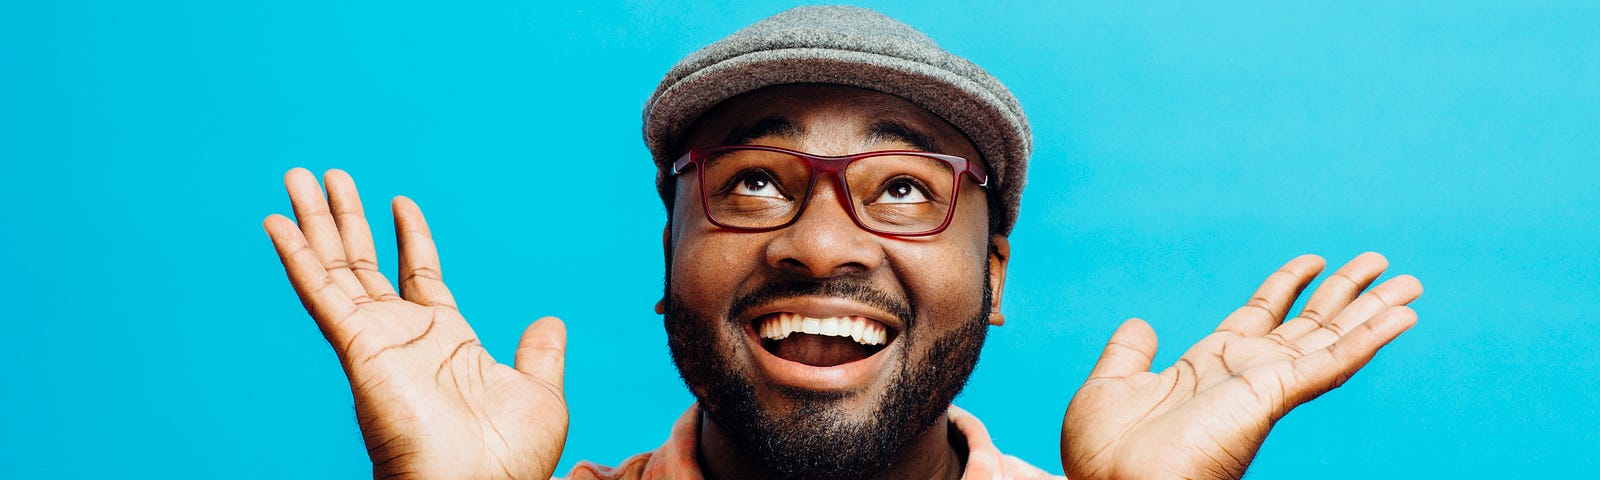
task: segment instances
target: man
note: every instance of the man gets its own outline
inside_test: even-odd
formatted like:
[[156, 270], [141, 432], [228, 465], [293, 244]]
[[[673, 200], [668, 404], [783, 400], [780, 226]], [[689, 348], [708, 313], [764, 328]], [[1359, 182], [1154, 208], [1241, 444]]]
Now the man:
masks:
[[[670, 214], [663, 235], [668, 286], [661, 304], [673, 358], [698, 403], [684, 414], [661, 449], [607, 468], [580, 462], [571, 478], [1040, 478], [1047, 473], [998, 452], [979, 421], [951, 404], [976, 363], [988, 327], [1004, 324], [1000, 301], [1031, 139], [1023, 112], [1003, 85], [975, 66], [942, 50], [915, 30], [871, 11], [844, 7], [806, 7], [783, 12], [690, 55], [669, 73], [645, 109], [645, 137], [658, 165], [658, 187]], [[495, 362], [478, 343], [443, 283], [428, 227], [414, 202], [399, 196], [393, 206], [400, 246], [399, 292], [378, 270], [372, 240], [352, 179], [338, 170], [327, 172], [325, 197], [311, 173], [296, 168], [285, 179], [299, 224], [276, 214], [265, 221], [294, 287], [346, 368], [375, 474], [431, 478], [547, 478], [553, 474], [565, 440], [567, 416], [562, 390], [565, 329], [556, 318], [541, 319], [526, 329], [511, 368]], [[1416, 320], [1406, 305], [1422, 293], [1418, 281], [1403, 275], [1363, 292], [1387, 267], [1381, 256], [1366, 253], [1347, 264], [1313, 294], [1298, 317], [1284, 323], [1290, 304], [1324, 266], [1319, 257], [1298, 257], [1268, 278], [1253, 297], [1168, 370], [1149, 372], [1156, 336], [1145, 323], [1132, 319], [1116, 331], [1087, 381], [1070, 403], [1062, 428], [1062, 465], [1072, 478], [1238, 478], [1275, 421], [1301, 403], [1337, 386]]]

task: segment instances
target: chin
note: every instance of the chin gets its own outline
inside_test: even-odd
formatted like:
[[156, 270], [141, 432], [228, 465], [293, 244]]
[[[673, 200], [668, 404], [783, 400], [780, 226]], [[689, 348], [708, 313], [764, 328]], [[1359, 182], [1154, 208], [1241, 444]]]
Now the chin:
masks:
[[[942, 417], [973, 371], [986, 336], [989, 299], [986, 287], [977, 315], [957, 322], [958, 327], [941, 337], [922, 338], [905, 326], [917, 324], [908, 309], [877, 308], [870, 302], [829, 299], [836, 296], [784, 296], [784, 300], [762, 303], [755, 308], [734, 308], [728, 318], [718, 319], [693, 314], [677, 296], [669, 296], [665, 321], [673, 361], [705, 414], [733, 443], [748, 463], [764, 466], [772, 478], [870, 478], [899, 462], [906, 447]], [[865, 333], [880, 325], [881, 333]], [[835, 325], [822, 327], [829, 318]], [[782, 325], [794, 319], [798, 325]]]

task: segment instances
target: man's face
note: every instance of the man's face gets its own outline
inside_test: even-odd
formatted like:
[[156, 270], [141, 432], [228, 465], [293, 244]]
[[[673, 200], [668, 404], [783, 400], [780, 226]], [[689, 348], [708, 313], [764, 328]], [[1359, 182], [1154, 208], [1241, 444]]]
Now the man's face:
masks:
[[[963, 175], [950, 227], [938, 234], [921, 237], [888, 237], [862, 230], [853, 222], [840, 199], [840, 185], [831, 177], [819, 178], [800, 218], [786, 228], [754, 234], [715, 227], [703, 214], [697, 174], [679, 174], [668, 236], [667, 326], [675, 363], [712, 421], [750, 457], [782, 476], [863, 476], [885, 466], [906, 443], [933, 423], [958, 393], [974, 366], [988, 324], [1000, 322], [997, 306], [1007, 249], [1004, 236], [989, 236], [987, 199], [981, 187]], [[728, 100], [701, 118], [684, 138], [686, 148], [733, 144], [767, 145], [827, 156], [882, 150], [921, 150], [980, 159], [967, 137], [939, 117], [903, 99], [863, 89], [821, 85], [791, 85], [766, 88]], [[763, 338], [763, 329], [808, 322], [882, 330], [882, 343], [846, 336], [789, 333], [781, 339]]]

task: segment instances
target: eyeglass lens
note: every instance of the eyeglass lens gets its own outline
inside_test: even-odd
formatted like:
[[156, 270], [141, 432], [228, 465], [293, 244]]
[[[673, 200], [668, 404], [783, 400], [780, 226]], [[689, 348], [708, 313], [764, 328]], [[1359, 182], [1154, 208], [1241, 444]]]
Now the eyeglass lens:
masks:
[[[939, 228], [947, 219], [955, 187], [955, 175], [950, 165], [939, 159], [909, 154], [868, 156], [850, 163], [844, 170], [846, 187], [856, 219], [869, 229], [891, 233], [920, 233]], [[812, 169], [805, 159], [784, 153], [761, 150], [730, 150], [711, 155], [702, 161], [705, 194], [711, 216], [715, 221], [732, 227], [757, 229], [774, 227], [788, 223], [800, 210], [812, 180]]]

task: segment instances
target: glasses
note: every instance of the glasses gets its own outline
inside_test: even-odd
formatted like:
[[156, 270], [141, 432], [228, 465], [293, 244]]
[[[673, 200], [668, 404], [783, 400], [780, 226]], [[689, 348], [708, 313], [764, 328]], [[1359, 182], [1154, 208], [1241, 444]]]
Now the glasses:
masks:
[[987, 186], [987, 175], [980, 165], [961, 157], [918, 151], [875, 151], [842, 156], [821, 156], [775, 147], [752, 145], [735, 145], [693, 149], [673, 163], [671, 173], [677, 176], [692, 165], [698, 173], [699, 189], [705, 213], [711, 223], [724, 228], [749, 232], [769, 231], [784, 228], [797, 221], [820, 176], [831, 175], [842, 188], [841, 200], [853, 221], [863, 230], [891, 236], [922, 236], [940, 233], [948, 226], [956, 204], [961, 174], [969, 175], [981, 188]]

